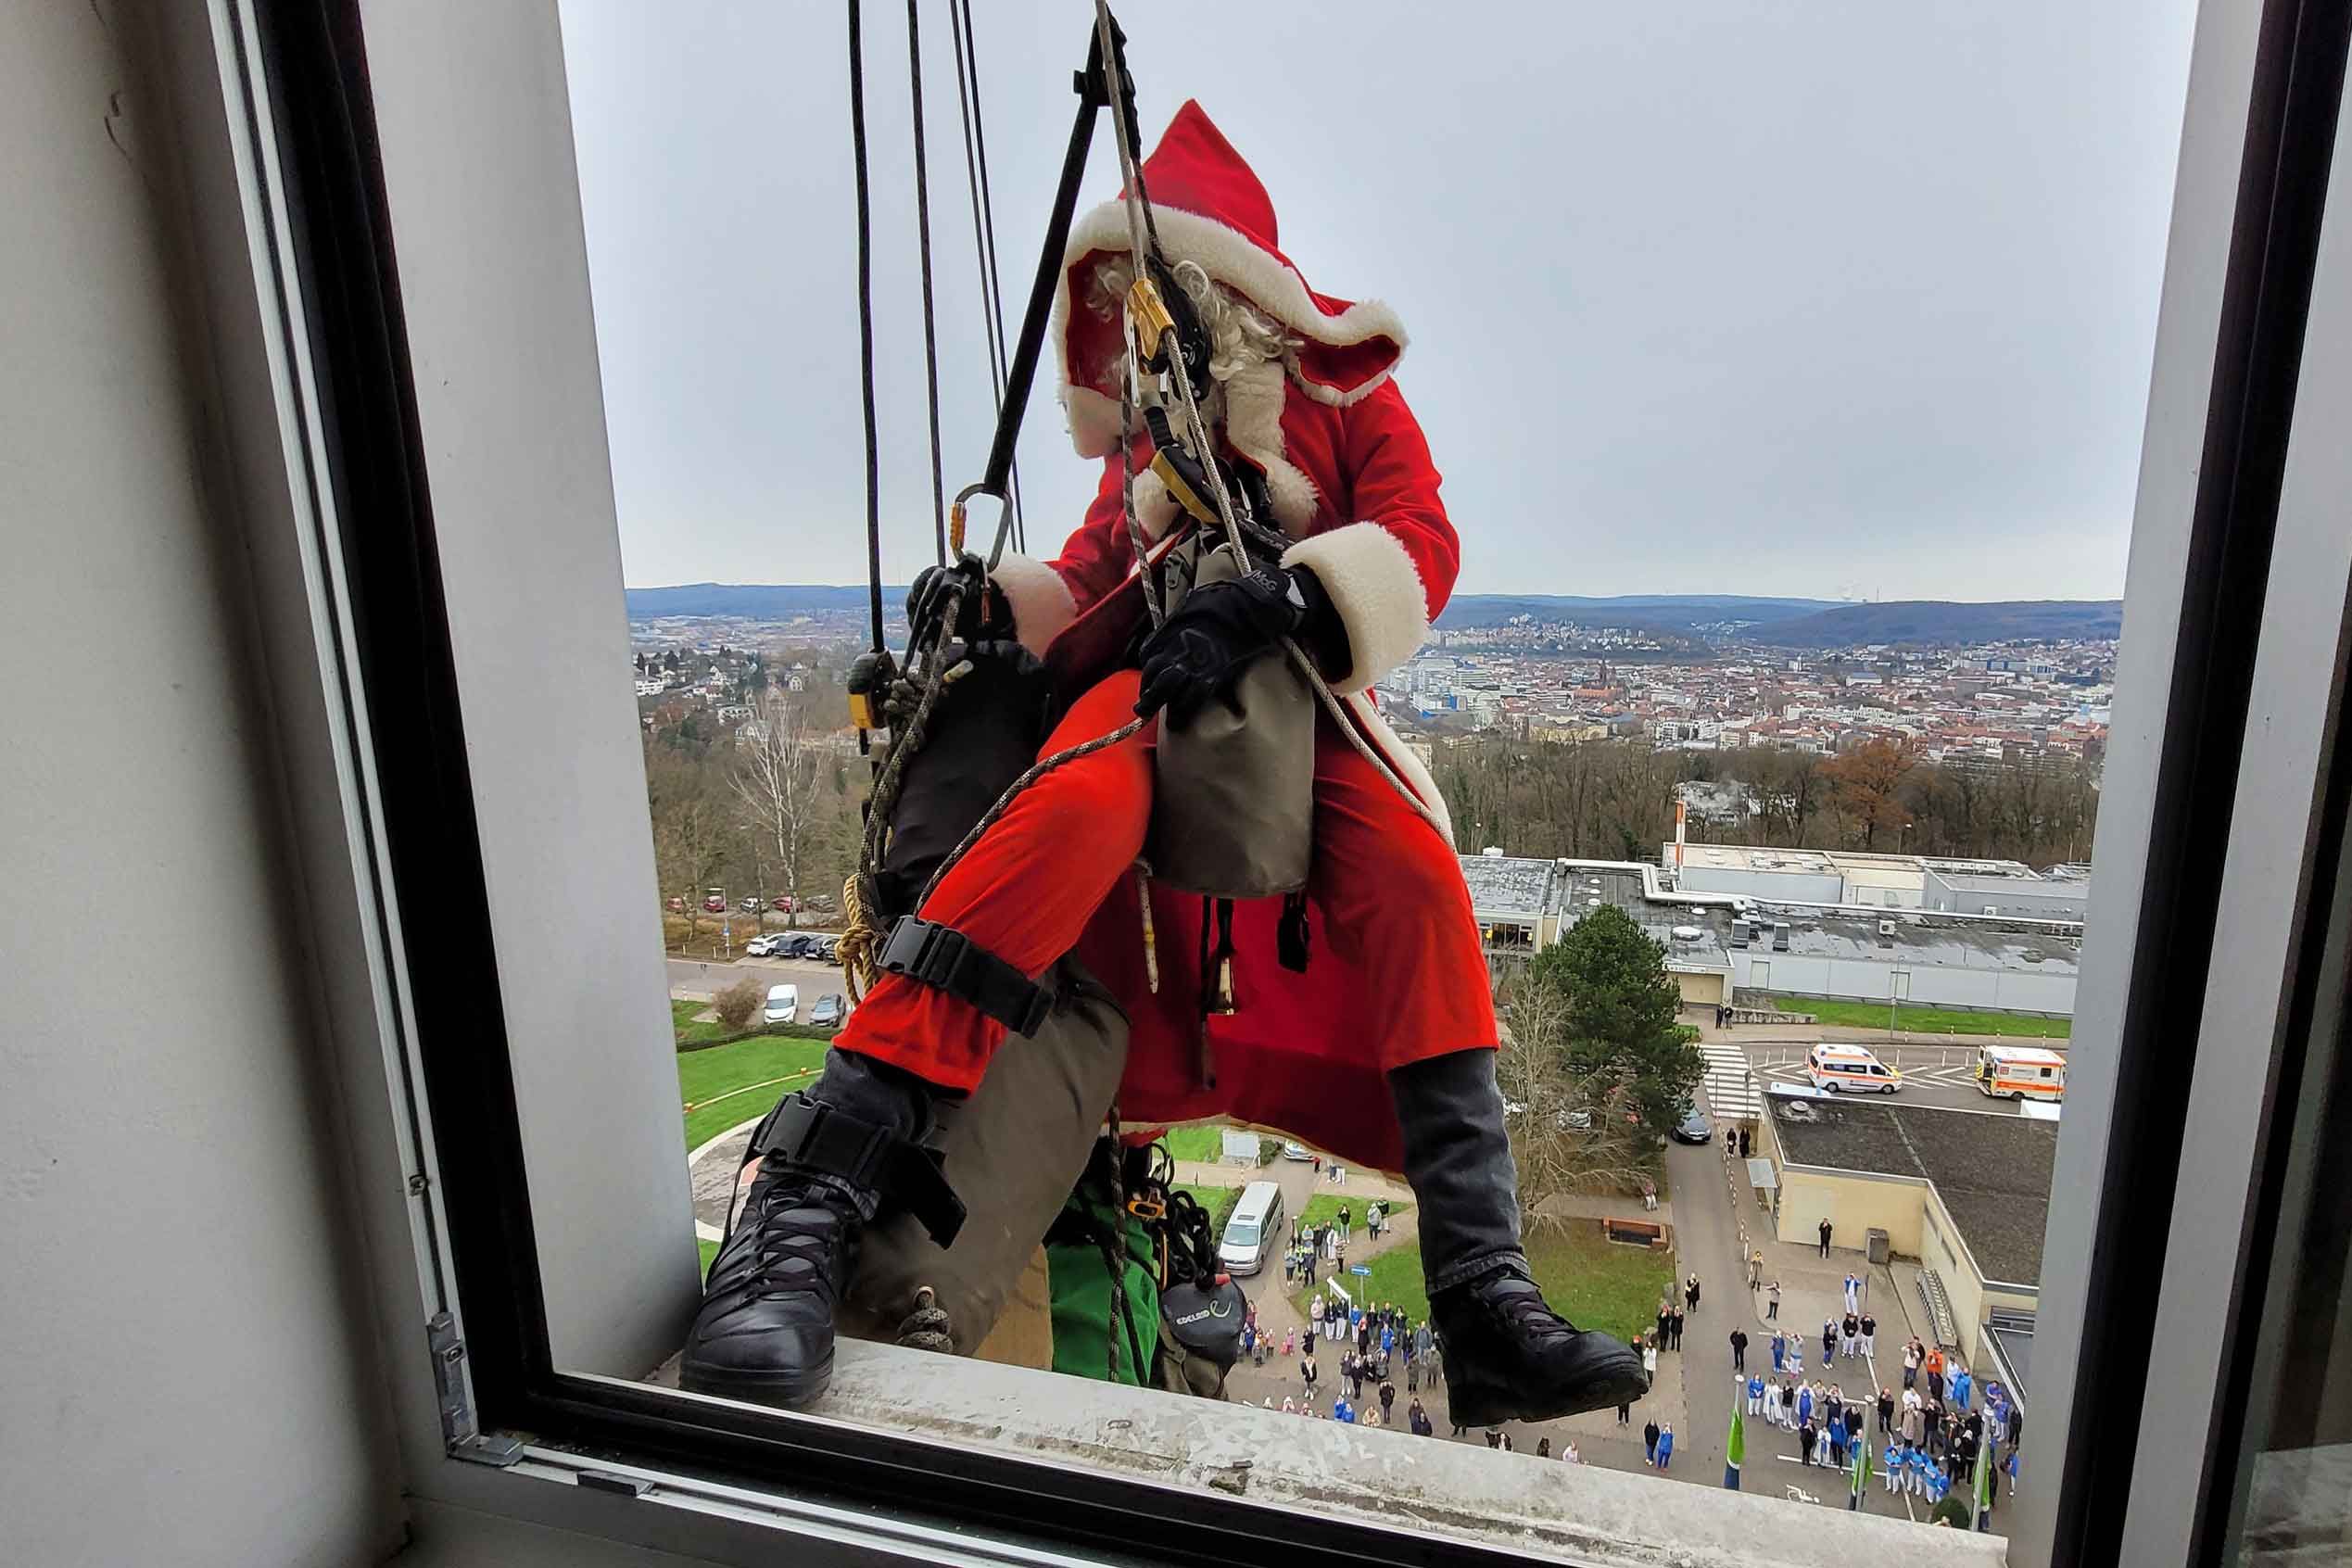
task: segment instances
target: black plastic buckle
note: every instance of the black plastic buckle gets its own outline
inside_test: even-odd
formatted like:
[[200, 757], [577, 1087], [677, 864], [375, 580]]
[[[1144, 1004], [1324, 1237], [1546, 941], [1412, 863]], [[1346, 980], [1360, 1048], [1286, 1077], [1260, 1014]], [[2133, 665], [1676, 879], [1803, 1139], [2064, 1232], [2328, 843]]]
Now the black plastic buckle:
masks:
[[905, 915], [893, 924], [876, 962], [881, 971], [904, 975], [962, 1000], [1020, 1036], [1033, 1035], [1051, 1013], [1054, 993], [1028, 979], [1025, 973], [978, 945], [954, 928]]
[[778, 1155], [794, 1166], [817, 1170], [885, 1196], [913, 1214], [940, 1246], [951, 1245], [966, 1218], [966, 1208], [944, 1176], [942, 1154], [835, 1107], [796, 1093], [786, 1096], [754, 1132], [749, 1152], [753, 1156]]

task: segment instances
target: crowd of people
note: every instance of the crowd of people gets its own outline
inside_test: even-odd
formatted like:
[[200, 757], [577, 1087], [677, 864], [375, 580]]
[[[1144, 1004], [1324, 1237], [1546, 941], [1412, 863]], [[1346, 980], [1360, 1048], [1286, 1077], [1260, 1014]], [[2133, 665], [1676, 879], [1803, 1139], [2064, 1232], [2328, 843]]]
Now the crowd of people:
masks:
[[[1283, 1258], [1284, 1283], [1300, 1283], [1315, 1285], [1319, 1272], [1327, 1270], [1334, 1277], [1347, 1271], [1347, 1248], [1352, 1234], [1354, 1216], [1352, 1206], [1342, 1204], [1334, 1219], [1310, 1226], [1296, 1220]], [[1366, 1207], [1363, 1218], [1368, 1239], [1377, 1241], [1388, 1229], [1388, 1210], [1385, 1202], [1374, 1198]]]
[[[1735, 1380], [1748, 1415], [1795, 1435], [1802, 1463], [1837, 1469], [1847, 1467], [1875, 1416], [1874, 1460], [1887, 1489], [1940, 1499], [1953, 1487], [1970, 1484], [1980, 1453], [1987, 1453], [2010, 1491], [2016, 1485], [2024, 1413], [1999, 1383], [1978, 1384], [1957, 1357], [1912, 1338], [1904, 1345], [1900, 1394], [1890, 1385], [1851, 1397], [1838, 1382], [1804, 1376], [1805, 1336], [1775, 1333], [1772, 1344], [1773, 1371], [1739, 1373], [1745, 1334], [1734, 1331]], [[1865, 1310], [1825, 1324], [1822, 1359], [1825, 1370], [1839, 1355], [1864, 1359], [1874, 1353], [1875, 1321]], [[1849, 1281], [1849, 1303], [1859, 1306], [1854, 1281]]]
[[[1417, 1435], [1434, 1435], [1435, 1427], [1418, 1396], [1425, 1380], [1434, 1389], [1442, 1375], [1442, 1357], [1434, 1329], [1426, 1320], [1415, 1323], [1394, 1303], [1367, 1307], [1334, 1294], [1318, 1294], [1309, 1301], [1309, 1320], [1303, 1338], [1294, 1330], [1285, 1332], [1275, 1352], [1283, 1361], [1294, 1361], [1302, 1388], [1296, 1396], [1284, 1394], [1279, 1408], [1287, 1412], [1377, 1426], [1403, 1425]], [[1258, 1332], [1256, 1308], [1251, 1307], [1244, 1325], [1244, 1353], [1262, 1367], [1269, 1347]], [[1321, 1357], [1333, 1357], [1331, 1405], [1321, 1406], [1325, 1364]], [[1397, 1372], [1403, 1373], [1406, 1410], [1398, 1417]], [[1270, 1394], [1263, 1406], [1276, 1408]]]

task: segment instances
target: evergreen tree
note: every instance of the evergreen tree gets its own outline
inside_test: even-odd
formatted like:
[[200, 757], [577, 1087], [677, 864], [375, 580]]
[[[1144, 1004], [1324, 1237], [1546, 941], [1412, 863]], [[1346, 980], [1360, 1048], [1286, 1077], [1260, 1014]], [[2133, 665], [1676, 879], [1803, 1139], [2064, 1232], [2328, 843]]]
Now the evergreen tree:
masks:
[[1680, 1119], [1703, 1070], [1703, 1058], [1678, 1028], [1679, 989], [1664, 967], [1664, 950], [1615, 905], [1605, 905], [1587, 914], [1532, 962], [1528, 982], [1556, 990], [1566, 1005], [1564, 1041], [1572, 1069], [1586, 1075], [1606, 1074], [1616, 1082], [1624, 1108], [1636, 1116], [1643, 1131], [1660, 1142]]

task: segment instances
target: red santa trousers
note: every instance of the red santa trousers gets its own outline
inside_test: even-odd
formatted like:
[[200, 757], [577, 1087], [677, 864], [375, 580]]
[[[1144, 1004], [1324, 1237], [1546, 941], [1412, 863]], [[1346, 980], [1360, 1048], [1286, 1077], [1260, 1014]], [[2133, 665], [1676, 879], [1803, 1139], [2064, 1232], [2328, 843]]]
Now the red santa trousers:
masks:
[[[1132, 1043], [1120, 1109], [1130, 1126], [1224, 1115], [1282, 1129], [1364, 1164], [1395, 1169], [1401, 1154], [1383, 1075], [1400, 1065], [1498, 1041], [1488, 978], [1464, 879], [1453, 849], [1337, 731], [1327, 713], [1316, 733], [1309, 965], [1303, 975], [1280, 967], [1274, 954], [1281, 899], [1246, 902], [1236, 914], [1235, 1014], [1208, 1020], [1215, 1081], [1203, 1081], [1197, 961], [1201, 900], [1152, 887], [1160, 987], [1146, 982], [1135, 862], [1144, 844], [1153, 789], [1156, 727], [1049, 773], [1023, 793], [927, 901], [921, 916], [953, 928], [1033, 977], [1073, 950], [1119, 998], [1130, 1016]], [[852, 1014], [836, 1045], [893, 1064], [947, 1090], [976, 1087], [1007, 1031], [964, 1002], [904, 977], [887, 975]], [[1109, 731], [1132, 716], [1140, 675], [1125, 669], [1102, 679], [1071, 708], [1043, 749], [1052, 753]]]

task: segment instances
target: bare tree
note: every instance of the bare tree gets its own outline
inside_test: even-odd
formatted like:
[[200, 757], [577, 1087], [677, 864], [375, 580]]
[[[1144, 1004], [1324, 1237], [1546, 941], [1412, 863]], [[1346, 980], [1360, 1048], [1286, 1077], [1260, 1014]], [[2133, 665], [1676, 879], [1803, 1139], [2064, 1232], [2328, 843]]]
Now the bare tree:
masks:
[[740, 760], [729, 779], [733, 790], [752, 814], [759, 832], [772, 843], [792, 907], [788, 913], [788, 927], [796, 926], [802, 904], [801, 879], [804, 850], [811, 831], [824, 813], [817, 740], [807, 724], [804, 706], [793, 703], [773, 687], [761, 695], [753, 718], [743, 726], [737, 738]]
[[1609, 1069], [1579, 1068], [1569, 1047], [1571, 1001], [1562, 987], [1524, 976], [1506, 996], [1496, 1069], [1517, 1175], [1522, 1213], [1531, 1225], [1556, 1221], [1560, 1216], [1546, 1212], [1547, 1200], [1567, 1194], [1635, 1191], [1653, 1174], [1639, 1130], [1626, 1119], [1619, 1078]]

